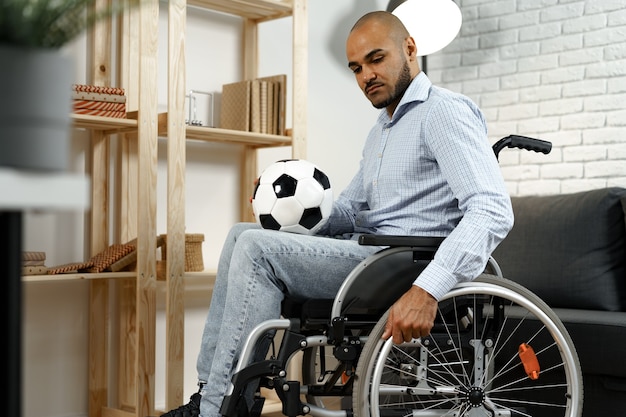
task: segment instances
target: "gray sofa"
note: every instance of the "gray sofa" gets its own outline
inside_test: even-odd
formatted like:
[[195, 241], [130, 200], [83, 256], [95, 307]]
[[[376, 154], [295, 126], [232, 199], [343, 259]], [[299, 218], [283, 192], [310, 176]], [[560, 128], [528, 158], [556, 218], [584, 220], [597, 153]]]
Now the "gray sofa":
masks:
[[546, 301], [557, 313], [570, 333], [578, 353], [583, 374], [584, 388], [583, 417], [626, 416], [626, 188], [608, 188], [563, 195], [514, 197], [512, 201], [515, 214], [515, 225], [507, 237], [494, 252], [494, 256], [501, 268], [504, 276], [525, 286]]

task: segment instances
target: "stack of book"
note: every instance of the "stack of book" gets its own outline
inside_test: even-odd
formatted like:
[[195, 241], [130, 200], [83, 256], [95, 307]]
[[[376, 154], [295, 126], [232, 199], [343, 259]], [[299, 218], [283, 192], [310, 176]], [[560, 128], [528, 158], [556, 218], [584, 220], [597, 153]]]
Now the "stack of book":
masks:
[[45, 264], [46, 258], [46, 253], [38, 251], [23, 251], [22, 254], [22, 275], [34, 275], [47, 274], [48, 270]]
[[124, 88], [98, 86], [78, 84], [74, 84], [72, 88], [73, 108], [73, 112], [77, 114], [82, 114], [118, 118], [126, 118], [126, 98]]
[[251, 80], [247, 80], [223, 85], [221, 104], [220, 128], [246, 131], [258, 133], [281, 135], [285, 134], [286, 74], [266, 77]]

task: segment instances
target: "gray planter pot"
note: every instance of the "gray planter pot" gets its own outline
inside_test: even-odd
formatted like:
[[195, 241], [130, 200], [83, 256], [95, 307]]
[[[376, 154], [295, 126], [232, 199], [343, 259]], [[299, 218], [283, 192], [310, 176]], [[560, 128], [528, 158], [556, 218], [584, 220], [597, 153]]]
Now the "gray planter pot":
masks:
[[1, 45], [0, 50], [0, 89], [2, 96], [0, 103], [0, 165], [30, 170], [44, 170], [59, 171], [67, 169], [70, 149], [71, 109], [72, 61], [57, 50], [37, 49], [20, 49]]

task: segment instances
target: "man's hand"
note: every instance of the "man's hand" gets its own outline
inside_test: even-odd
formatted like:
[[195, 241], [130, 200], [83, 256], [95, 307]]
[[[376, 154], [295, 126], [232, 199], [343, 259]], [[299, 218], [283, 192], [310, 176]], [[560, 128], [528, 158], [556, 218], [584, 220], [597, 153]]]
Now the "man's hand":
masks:
[[[258, 184], [260, 178], [258, 177], [256, 178], [255, 179], [253, 183], [253, 189], [255, 189]], [[252, 194], [249, 198], [249, 201], [251, 205], [253, 200], [253, 195]]]
[[413, 285], [402, 297], [392, 305], [382, 338], [385, 339], [392, 337], [395, 344], [399, 344], [403, 342], [409, 342], [413, 339], [428, 336], [434, 324], [434, 320], [436, 316], [438, 303], [434, 297], [420, 287]]

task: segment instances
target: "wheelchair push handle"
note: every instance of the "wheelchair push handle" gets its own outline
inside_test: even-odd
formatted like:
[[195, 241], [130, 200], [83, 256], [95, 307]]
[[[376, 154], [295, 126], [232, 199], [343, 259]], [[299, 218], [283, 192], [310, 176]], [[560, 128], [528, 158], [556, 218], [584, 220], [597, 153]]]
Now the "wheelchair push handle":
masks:
[[552, 143], [544, 140], [517, 135], [510, 135], [503, 138], [496, 142], [492, 147], [497, 158], [501, 150], [506, 147], [524, 149], [531, 151], [540, 152], [546, 154], [550, 153], [552, 147]]

